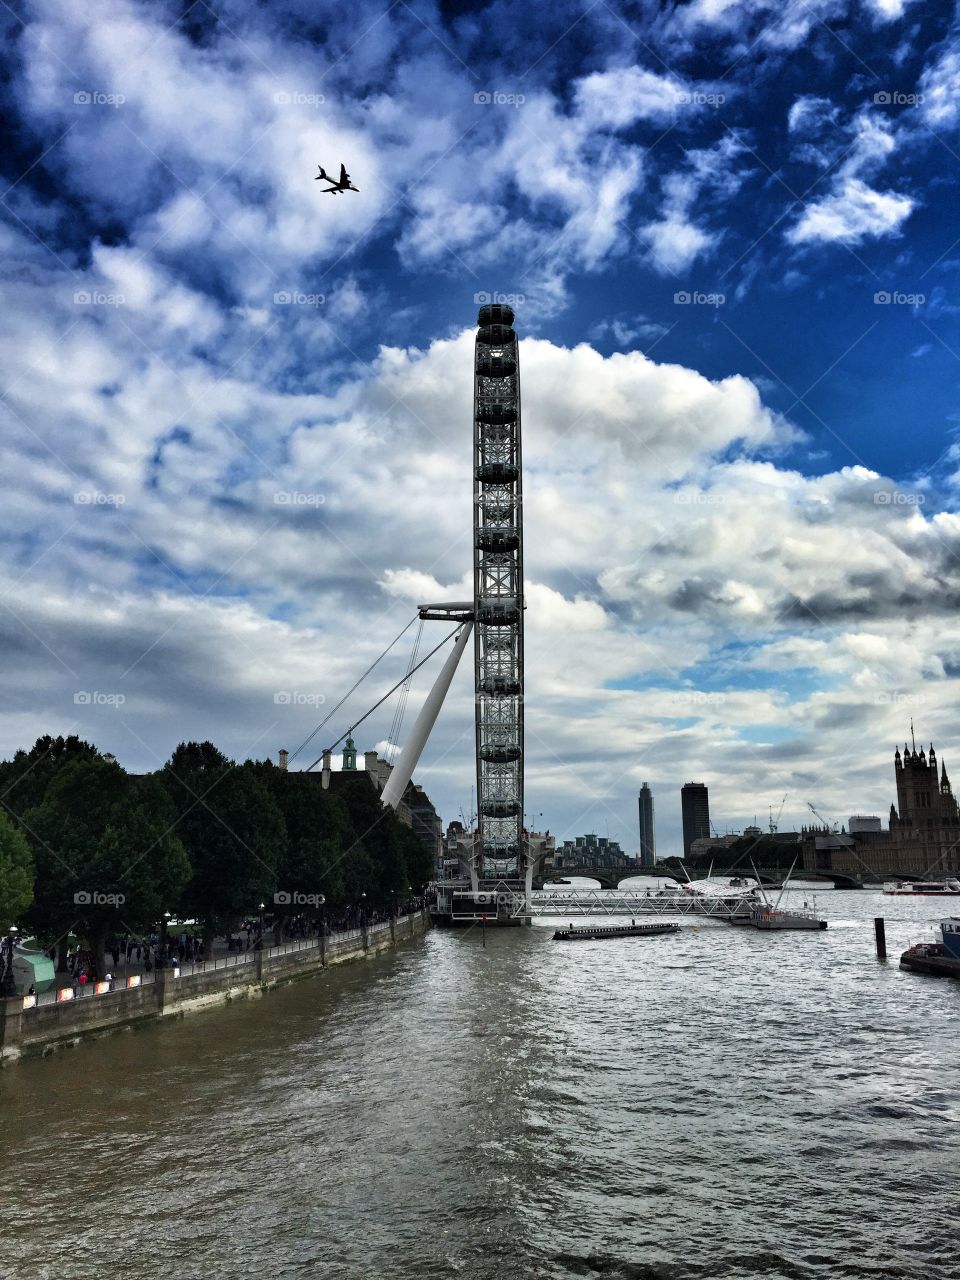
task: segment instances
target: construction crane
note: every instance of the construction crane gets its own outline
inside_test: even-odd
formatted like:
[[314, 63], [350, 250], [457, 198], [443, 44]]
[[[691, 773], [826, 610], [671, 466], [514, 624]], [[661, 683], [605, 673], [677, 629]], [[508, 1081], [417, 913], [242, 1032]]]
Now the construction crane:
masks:
[[833, 824], [828, 823], [815, 808], [812, 803], [807, 802], [807, 807], [819, 820], [827, 831], [836, 834], [838, 830], [838, 824], [834, 822]]

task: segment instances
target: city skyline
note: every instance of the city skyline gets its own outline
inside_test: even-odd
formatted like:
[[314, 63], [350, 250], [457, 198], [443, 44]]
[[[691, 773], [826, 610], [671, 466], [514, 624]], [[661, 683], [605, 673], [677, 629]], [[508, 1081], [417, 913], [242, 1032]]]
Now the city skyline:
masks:
[[[23, 21], [3, 87], [13, 146], [6, 160], [3, 382], [9, 497], [4, 509], [0, 628], [7, 652], [0, 756], [47, 734], [78, 732], [137, 772], [157, 767], [183, 739], [213, 739], [236, 759], [295, 750], [424, 601], [470, 595], [471, 347], [477, 304], [502, 294], [516, 309], [525, 403], [526, 803], [556, 830], [602, 830], [634, 849], [639, 783], [669, 796], [686, 776], [705, 779], [718, 814], [801, 817], [807, 802], [838, 822], [854, 809], [885, 813], [887, 751], [913, 713], [949, 763], [960, 748], [955, 712], [960, 668], [958, 475], [954, 218], [960, 114], [954, 16], [934, 3], [833, 5], [829, 25], [809, 6], [686, 5], [631, 30], [599, 9], [520, 17], [515, 45], [494, 55], [465, 16], [360, 9], [317, 26], [295, 6], [231, 5], [228, 23], [119, 4], [85, 10], [41, 0]], [[446, 819], [470, 806], [473, 694], [461, 670], [417, 775]], [[329, 723], [330, 745], [407, 667], [406, 639], [378, 669], [376, 687]], [[313, 175], [343, 159], [359, 191], [320, 202]], [[391, 703], [367, 722], [369, 747], [390, 751]], [[671, 803], [657, 815], [661, 849], [679, 847], [679, 809]], [[436, 668], [427, 667], [409, 695], [408, 727]]]

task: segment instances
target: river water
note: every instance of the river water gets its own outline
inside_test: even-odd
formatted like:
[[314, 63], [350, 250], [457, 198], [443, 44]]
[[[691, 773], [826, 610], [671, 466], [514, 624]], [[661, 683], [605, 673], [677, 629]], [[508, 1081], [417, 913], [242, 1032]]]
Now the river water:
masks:
[[[940, 898], [911, 903], [869, 892], [822, 892], [816, 903], [831, 925], [826, 933], [767, 935], [707, 921], [661, 939], [554, 944], [550, 927], [462, 932], [439, 930], [384, 956], [206, 1012], [103, 1038], [0, 1072], [0, 1276], [60, 1280], [165, 1278], [434, 1277], [792, 1278], [877, 1277], [934, 1280], [960, 1277], [960, 983], [900, 973], [896, 961], [903, 947], [926, 936], [949, 904]], [[890, 962], [874, 959], [872, 916], [886, 915]]]

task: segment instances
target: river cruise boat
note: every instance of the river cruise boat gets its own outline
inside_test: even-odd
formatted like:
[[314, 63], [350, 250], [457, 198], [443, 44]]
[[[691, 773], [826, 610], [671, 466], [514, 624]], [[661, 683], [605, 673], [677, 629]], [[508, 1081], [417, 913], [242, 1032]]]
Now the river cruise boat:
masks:
[[883, 890], [884, 895], [907, 896], [913, 897], [922, 896], [960, 896], [960, 880], [951, 877], [942, 880], [896, 881], [884, 883]]
[[552, 940], [590, 940], [629, 937], [649, 937], [680, 932], [680, 925], [673, 922], [661, 922], [645, 924], [637, 924], [633, 921], [629, 924], [605, 925], [576, 927], [571, 923], [569, 927], [556, 930]]
[[948, 976], [960, 978], [960, 917], [951, 917], [942, 921], [940, 926], [942, 938], [941, 943], [922, 943], [913, 945], [900, 956], [900, 969], [938, 976]]

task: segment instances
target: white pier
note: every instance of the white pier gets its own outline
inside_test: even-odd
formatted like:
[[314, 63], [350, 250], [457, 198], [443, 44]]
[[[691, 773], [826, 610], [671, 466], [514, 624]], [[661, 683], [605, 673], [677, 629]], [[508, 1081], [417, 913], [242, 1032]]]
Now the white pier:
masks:
[[647, 915], [660, 916], [693, 915], [726, 919], [749, 916], [758, 901], [751, 893], [724, 895], [704, 895], [682, 892], [665, 896], [627, 890], [578, 889], [567, 892], [545, 889], [532, 891], [526, 904], [520, 895], [516, 896], [514, 915], [574, 917], [591, 916]]

